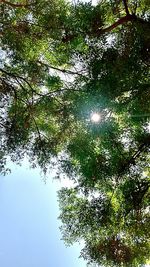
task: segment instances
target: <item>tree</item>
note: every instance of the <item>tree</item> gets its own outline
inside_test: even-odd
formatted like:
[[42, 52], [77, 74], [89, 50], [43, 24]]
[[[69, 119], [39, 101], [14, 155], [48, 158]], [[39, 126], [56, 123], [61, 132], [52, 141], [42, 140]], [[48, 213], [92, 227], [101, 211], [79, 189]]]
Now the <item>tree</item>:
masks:
[[68, 246], [75, 242], [84, 240], [84, 247], [81, 252], [81, 256], [91, 264], [99, 264], [95, 266], [143, 266], [149, 258], [149, 234], [147, 230], [149, 225], [148, 204], [149, 200], [148, 195], [148, 182], [143, 179], [140, 182], [136, 180], [127, 181], [113, 192], [109, 190], [104, 193], [105, 188], [97, 191], [97, 196], [94, 192], [87, 196], [82, 193], [80, 188], [74, 188], [70, 189], [64, 188], [59, 192], [59, 199], [61, 212], [60, 217], [62, 224], [61, 228], [63, 240], [64, 240]]
[[[62, 218], [65, 225], [72, 221], [73, 228], [67, 228], [68, 240], [84, 238], [86, 242], [85, 249], [82, 254], [85, 258], [89, 256], [91, 261], [113, 264], [142, 264], [146, 259], [147, 242], [143, 241], [147, 237], [146, 228], [148, 223], [147, 214], [148, 204], [150, 135], [149, 131], [150, 101], [149, 69], [150, 61], [150, 8], [148, 0], [132, 1], [100, 1], [95, 7], [90, 3], [79, 2], [75, 4], [65, 1], [56, 0], [50, 1], [35, 0], [37, 1], [1, 1], [2, 20], [0, 33], [1, 37], [0, 95], [0, 125], [1, 145], [0, 160], [1, 172], [7, 172], [6, 162], [9, 155], [13, 161], [20, 161], [24, 156], [28, 157], [33, 167], [39, 165], [45, 173], [50, 164], [57, 164], [61, 173], [69, 176], [76, 184], [74, 191], [69, 193], [77, 207], [70, 206], [67, 215], [62, 204]], [[99, 123], [92, 122], [90, 115], [95, 112], [101, 115]], [[141, 242], [144, 253], [139, 253], [137, 242]], [[117, 236], [121, 233], [126, 236], [119, 240]], [[99, 200], [94, 197], [95, 191], [99, 193]], [[64, 196], [60, 195], [60, 200], [69, 194], [66, 190]], [[130, 228], [134, 233], [130, 238]], [[139, 226], [135, 225], [139, 219]], [[121, 251], [115, 255], [116, 250]]]

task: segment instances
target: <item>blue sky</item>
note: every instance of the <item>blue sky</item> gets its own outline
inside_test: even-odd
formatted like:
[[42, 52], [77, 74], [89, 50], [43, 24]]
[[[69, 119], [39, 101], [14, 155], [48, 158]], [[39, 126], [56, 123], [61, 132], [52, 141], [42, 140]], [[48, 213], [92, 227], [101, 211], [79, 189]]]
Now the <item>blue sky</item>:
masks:
[[[11, 164], [12, 174], [0, 177], [0, 267], [86, 267], [86, 263], [81, 259], [78, 259], [81, 247], [78, 244], [71, 247], [66, 248], [64, 244], [61, 240], [61, 235], [59, 229], [60, 221], [57, 220], [59, 213], [57, 198], [57, 191], [60, 187], [60, 183], [57, 181], [52, 179], [52, 173], [48, 178], [46, 184], [43, 182], [38, 169], [29, 169], [28, 163], [24, 162], [22, 167]], [[150, 267], [150, 265], [146, 265], [145, 267]]]
[[59, 229], [60, 222], [57, 219], [59, 212], [56, 192], [59, 187], [58, 182], [54, 181], [49, 177], [46, 184], [42, 181], [38, 170], [30, 170], [25, 162], [22, 167], [14, 165], [12, 167], [12, 174], [0, 178], [0, 255], [0, 266], [3, 267], [76, 267], [85, 267], [86, 263], [82, 260], [78, 259], [80, 248], [78, 244], [72, 247], [66, 248], [62, 241], [60, 241], [61, 235]]

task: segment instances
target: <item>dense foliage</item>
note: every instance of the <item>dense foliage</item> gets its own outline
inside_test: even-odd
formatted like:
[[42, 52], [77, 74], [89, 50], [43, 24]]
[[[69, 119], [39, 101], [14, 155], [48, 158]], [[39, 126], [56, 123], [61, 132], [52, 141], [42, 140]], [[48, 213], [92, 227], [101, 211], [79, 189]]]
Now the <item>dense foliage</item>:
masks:
[[[150, 5], [148, 0], [133, 1], [129, 0], [102, 0], [94, 7], [91, 2], [87, 3], [79, 2], [73, 4], [64, 0], [9, 1], [1, 0], [1, 21], [0, 34], [1, 38], [0, 83], [0, 162], [1, 174], [8, 171], [6, 162], [8, 158], [17, 162], [26, 157], [30, 160], [32, 167], [39, 165], [45, 173], [50, 165], [57, 165], [60, 174], [67, 175], [74, 183], [74, 188], [70, 189], [64, 188], [59, 193], [63, 238], [68, 245], [75, 241], [84, 240], [85, 244], [81, 254], [89, 263], [107, 266], [141, 266], [148, 261], [149, 254], [148, 239], [149, 212], [150, 144], [150, 85], [149, 77], [150, 55]], [[95, 112], [100, 115], [100, 122], [92, 122], [91, 116]]]

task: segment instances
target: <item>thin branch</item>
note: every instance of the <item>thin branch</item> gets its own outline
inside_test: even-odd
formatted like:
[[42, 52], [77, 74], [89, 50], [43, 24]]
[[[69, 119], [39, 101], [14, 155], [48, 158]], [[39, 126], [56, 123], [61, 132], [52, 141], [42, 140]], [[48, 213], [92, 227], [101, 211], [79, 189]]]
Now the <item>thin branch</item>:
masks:
[[23, 77], [18, 75], [19, 74], [11, 73], [10, 73], [0, 68], [0, 71], [6, 74], [7, 75], [13, 77], [18, 83], [18, 79], [23, 80], [29, 87], [34, 93], [35, 91], [32, 87], [30, 83]]
[[127, 2], [126, 0], [123, 0], [123, 2], [125, 9], [127, 15], [129, 15], [129, 11], [128, 7]]
[[[38, 127], [37, 123], [33, 115], [32, 118], [34, 122], [38, 135], [39, 140], [42, 145], [42, 141], [40, 131]], [[45, 157], [47, 157], [45, 149], [44, 150], [43, 145], [41, 149]]]
[[[0, 119], [1, 121], [0, 121], [0, 125], [2, 125], [4, 128], [8, 128], [8, 126], [6, 124], [3, 117], [0, 116]], [[2, 121], [3, 121], [3, 122]], [[4, 122], [4, 123], [3, 122]]]
[[14, 73], [11, 73], [1, 68], [0, 67], [0, 71], [5, 74], [9, 76], [16, 78], [14, 79], [18, 78], [24, 80], [26, 82], [25, 78], [23, 78], [23, 77], [18, 75]]
[[135, 161], [140, 155], [143, 151], [144, 152], [148, 145], [149, 147], [150, 144], [148, 143], [144, 143], [140, 145], [138, 149], [134, 154], [129, 161], [131, 163]]
[[128, 159], [126, 163], [122, 166], [121, 171], [122, 172], [127, 168], [131, 167], [130, 166], [130, 165], [134, 165], [136, 160], [141, 154], [143, 152], [150, 146], [150, 138], [145, 141], [147, 142], [143, 142], [139, 147], [135, 153], [131, 156], [132, 157]]
[[50, 68], [64, 73], [72, 75], [78, 75], [82, 76], [84, 75], [78, 72], [70, 71], [72, 70], [61, 69], [57, 67], [55, 67], [53, 66], [40, 61], [38, 61], [38, 63], [48, 68]]
[[[18, 76], [18, 75], [14, 73], [10, 73], [0, 68], [0, 72], [1, 71], [7, 75], [13, 78], [20, 86], [23, 90], [24, 91], [27, 93], [29, 93], [24, 87], [21, 82], [22, 81], [25, 82], [31, 90], [32, 95], [31, 99], [32, 103], [33, 106], [34, 101], [34, 97], [33, 99], [34, 93], [37, 97], [38, 96], [40, 97], [35, 100], [37, 104], [41, 99], [41, 98], [46, 97], [50, 97], [58, 101], [55, 97], [57, 97], [57, 95], [62, 93], [66, 91], [71, 91], [78, 92], [81, 90], [79, 89], [67, 88], [63, 88], [52, 91], [44, 94], [36, 92], [29, 82], [23, 77], [22, 76]], [[18, 80], [22, 80], [20, 81]]]

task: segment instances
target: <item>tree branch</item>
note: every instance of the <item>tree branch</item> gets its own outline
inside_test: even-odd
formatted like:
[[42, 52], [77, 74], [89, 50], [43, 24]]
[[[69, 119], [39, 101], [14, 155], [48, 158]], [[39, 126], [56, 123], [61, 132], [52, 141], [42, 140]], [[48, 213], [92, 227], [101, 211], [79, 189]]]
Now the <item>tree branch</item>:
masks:
[[[110, 32], [119, 26], [124, 24], [128, 22], [134, 22], [132, 21], [138, 22], [142, 25], [147, 25], [148, 28], [150, 25], [149, 21], [145, 20], [142, 18], [137, 17], [135, 14], [130, 14], [129, 12], [126, 16], [122, 17], [115, 22], [111, 25], [105, 28], [98, 28], [96, 31], [92, 32], [88, 32], [86, 33], [90, 36], [94, 36], [99, 37], [102, 35]], [[78, 36], [76, 35], [71, 34], [62, 39], [62, 42], [68, 42], [75, 38], [76, 37]], [[82, 35], [82, 33], [79, 34]]]
[[135, 162], [136, 160], [141, 154], [143, 152], [150, 146], [150, 136], [147, 138], [146, 138], [145, 142], [144, 142], [140, 145], [135, 153], [128, 159], [127, 160], [123, 166], [121, 166], [120, 173], [124, 172], [126, 168], [127, 169], [128, 167], [128, 170], [131, 165], [135, 165]]
[[28, 85], [31, 90], [31, 91], [35, 92], [35, 91], [32, 87], [30, 83], [23, 77], [18, 75], [19, 74], [11, 73], [9, 72], [0, 68], [0, 71], [5, 74], [13, 78], [18, 82], [18, 78], [19, 79], [23, 81]]
[[74, 75], [78, 75], [83, 76], [81, 73], [72, 71], [71, 70], [61, 69], [57, 67], [55, 67], [53, 66], [40, 61], [38, 61], [38, 63], [48, 68], [50, 68], [64, 73]]
[[124, 24], [128, 22], [136, 22], [142, 25], [145, 25], [146, 27], [146, 24], [149, 29], [150, 25], [149, 21], [145, 20], [142, 18], [137, 17], [135, 14], [129, 14], [121, 18], [117, 21], [111, 25], [103, 29], [98, 29], [97, 32], [97, 36], [99, 36], [108, 32], [112, 32], [111, 31], [119, 26]]
[[128, 11], [127, 1], [125, 0], [123, 0], [123, 2], [125, 9], [127, 15], [129, 15], [129, 9]]
[[[80, 91], [80, 89], [64, 88], [55, 90], [44, 94], [36, 92], [29, 82], [23, 77], [18, 75], [17, 74], [8, 72], [0, 68], [0, 71], [7, 75], [11, 77], [21, 86], [24, 91], [25, 89], [22, 85], [18, 80], [19, 79], [23, 81], [27, 84], [30, 89], [32, 93], [34, 93], [39, 96], [41, 97], [45, 97], [45, 96], [49, 97], [53, 97], [58, 93], [64, 92], [67, 91], [72, 91], [76, 92]], [[51, 68], [48, 64], [47, 67], [49, 66], [49, 68]], [[42, 64], [46, 65], [45, 63]], [[82, 75], [81, 73], [80, 75]]]
[[135, 15], [131, 15], [129, 14], [121, 18], [117, 21], [111, 25], [103, 29], [100, 29], [96, 32], [98, 32], [98, 36], [102, 34], [104, 34], [111, 31], [121, 25], [130, 21], [134, 21], [136, 18], [136, 16]]

